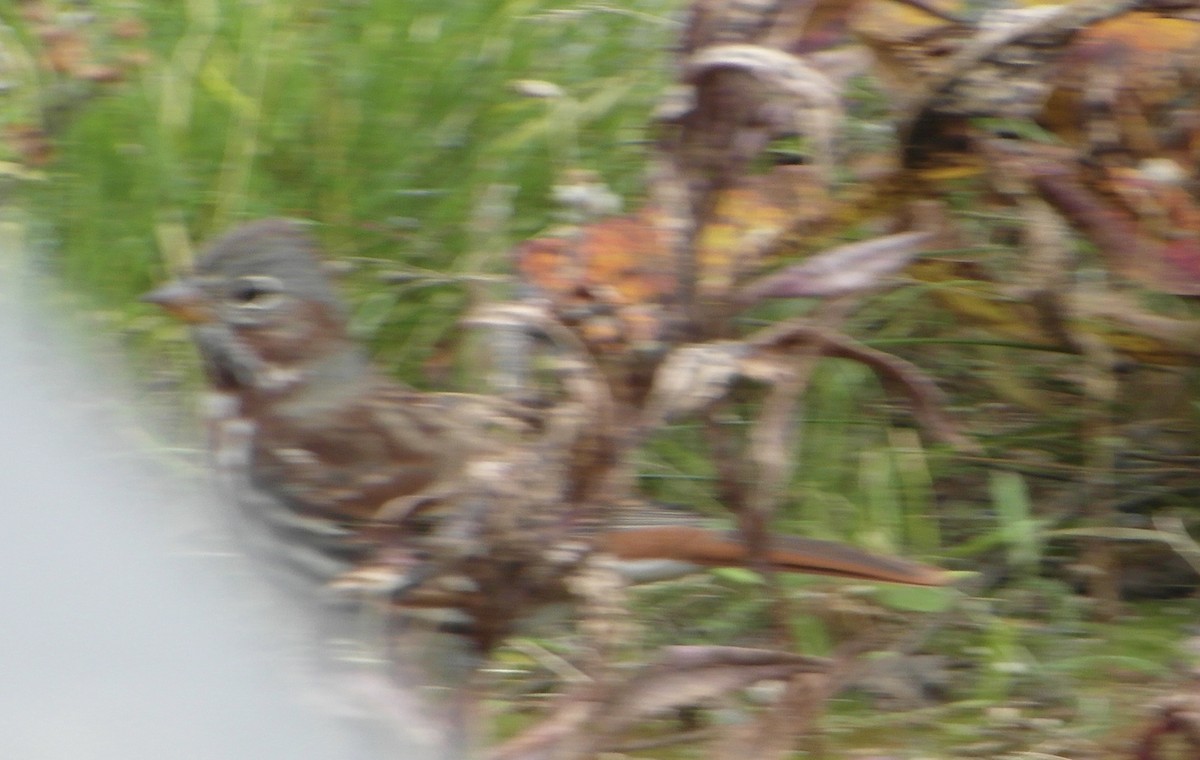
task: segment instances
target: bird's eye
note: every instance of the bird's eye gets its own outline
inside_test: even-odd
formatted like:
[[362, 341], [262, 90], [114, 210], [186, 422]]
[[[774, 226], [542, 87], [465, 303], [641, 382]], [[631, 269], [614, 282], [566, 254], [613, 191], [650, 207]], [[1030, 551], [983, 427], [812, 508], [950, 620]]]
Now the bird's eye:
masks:
[[267, 276], [246, 276], [240, 278], [233, 283], [231, 294], [231, 299], [240, 305], [263, 308], [271, 306], [280, 298], [283, 287], [282, 283], [276, 278]]

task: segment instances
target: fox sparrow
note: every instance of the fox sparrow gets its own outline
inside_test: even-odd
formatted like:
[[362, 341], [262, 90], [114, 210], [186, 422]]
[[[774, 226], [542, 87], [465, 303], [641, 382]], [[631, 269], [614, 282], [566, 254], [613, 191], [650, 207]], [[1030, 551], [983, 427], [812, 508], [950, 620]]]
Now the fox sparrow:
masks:
[[[245, 532], [285, 578], [316, 588], [336, 588], [382, 577], [389, 606], [447, 610], [484, 651], [505, 635], [527, 607], [564, 595], [561, 580], [571, 562], [546, 558], [556, 546], [534, 530], [550, 518], [521, 514], [520, 500], [549, 502], [554, 496], [537, 495], [540, 449], [525, 442], [546, 437], [536, 409], [490, 397], [415, 391], [377, 372], [349, 335], [345, 309], [322, 269], [314, 240], [300, 221], [269, 219], [242, 225], [211, 243], [198, 258], [194, 272], [144, 296], [189, 324], [213, 393], [210, 403], [210, 445], [215, 469], [245, 518]], [[586, 551], [600, 550], [626, 561], [665, 560], [687, 567], [747, 565], [747, 552], [736, 536], [685, 524], [598, 528], [585, 536]], [[941, 570], [899, 559], [875, 556], [840, 544], [782, 536], [758, 562], [776, 569], [919, 584], [945, 583]], [[497, 494], [477, 472], [500, 468], [508, 492]], [[517, 515], [500, 515], [502, 502]]]

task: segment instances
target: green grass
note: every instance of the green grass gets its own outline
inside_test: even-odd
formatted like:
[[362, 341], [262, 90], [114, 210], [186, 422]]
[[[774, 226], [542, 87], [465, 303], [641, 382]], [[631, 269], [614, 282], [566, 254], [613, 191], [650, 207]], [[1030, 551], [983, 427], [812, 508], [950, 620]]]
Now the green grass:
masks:
[[[424, 0], [335, 4], [273, 0], [255, 3], [191, 0], [181, 3], [154, 3], [140, 10], [149, 30], [149, 63], [84, 107], [61, 138], [59, 160], [46, 170], [46, 180], [25, 188], [36, 211], [51, 227], [61, 252], [54, 263], [70, 285], [89, 291], [103, 306], [121, 306], [186, 258], [179, 233], [201, 240], [240, 220], [279, 213], [320, 221], [321, 235], [335, 257], [365, 256], [441, 271], [504, 269], [506, 247], [551, 222], [547, 195], [557, 173], [569, 167], [594, 168], [623, 192], [636, 192], [641, 181], [643, 125], [667, 73], [663, 64], [675, 3], [656, 0], [567, 12], [544, 0], [454, 4]], [[510, 85], [520, 79], [549, 80], [563, 89], [563, 97], [547, 100], [521, 96]], [[109, 2], [89, 35], [103, 39], [105, 22], [125, 6]]]

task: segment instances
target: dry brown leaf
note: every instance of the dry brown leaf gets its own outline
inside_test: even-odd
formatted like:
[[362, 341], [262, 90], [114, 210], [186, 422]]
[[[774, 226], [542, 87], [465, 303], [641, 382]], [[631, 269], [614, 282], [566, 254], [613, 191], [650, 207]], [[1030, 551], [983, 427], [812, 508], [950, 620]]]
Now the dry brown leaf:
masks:
[[916, 419], [933, 438], [964, 450], [976, 450], [978, 445], [960, 434], [945, 412], [946, 398], [934, 382], [913, 364], [898, 357], [863, 345], [843, 334], [802, 321], [791, 321], [765, 329], [743, 341], [717, 341], [683, 346], [675, 350], [659, 367], [641, 425], [643, 430], [652, 429], [664, 420], [695, 412], [723, 398], [736, 381], [743, 378], [774, 385], [794, 376], [793, 357], [803, 349], [812, 350], [816, 355], [850, 359], [867, 365], [878, 374], [885, 384], [899, 389], [910, 399]]
[[784, 760], [795, 755], [795, 738], [807, 732], [826, 708], [830, 690], [830, 680], [827, 674], [799, 673], [788, 681], [779, 699], [751, 721], [727, 728], [723, 743], [713, 755], [716, 760], [741, 760], [750, 757], [760, 760]]
[[947, 398], [930, 377], [913, 364], [899, 357], [863, 345], [845, 335], [800, 321], [791, 321], [767, 328], [746, 340], [752, 350], [744, 362], [747, 376], [772, 376], [779, 372], [779, 355], [815, 346], [820, 355], [854, 360], [867, 365], [878, 375], [883, 383], [902, 392], [910, 401], [915, 419], [931, 437], [963, 451], [978, 451], [978, 444], [963, 435], [946, 412]]
[[733, 383], [743, 375], [742, 361], [749, 350], [744, 343], [732, 341], [712, 341], [706, 343], [681, 346], [670, 353], [657, 369], [645, 414], [650, 427], [699, 411], [725, 397]]
[[1071, 174], [1068, 169], [1042, 166], [1033, 180], [1034, 188], [1069, 221], [1095, 243], [1114, 271], [1163, 292], [1185, 295], [1200, 295], [1200, 207], [1187, 191], [1173, 182], [1162, 182], [1138, 170], [1109, 170], [1103, 184], [1090, 184], [1079, 173]]
[[776, 138], [803, 136], [807, 141], [810, 161], [821, 187], [828, 183], [833, 162], [833, 139], [841, 117], [839, 86], [823, 73], [796, 56], [768, 47], [744, 44], [718, 44], [700, 48], [680, 64], [683, 96], [659, 114], [659, 139], [653, 188], [655, 200], [663, 215], [659, 223], [670, 252], [670, 270], [676, 275], [675, 306], [691, 329], [706, 334], [718, 334], [728, 312], [726, 281], [705, 282], [699, 252], [704, 229], [715, 221], [721, 197], [749, 176], [752, 164]]
[[715, 645], [711, 646], [675, 646], [664, 649], [658, 660], [641, 667], [627, 678], [609, 683], [596, 683], [562, 696], [551, 716], [494, 749], [488, 756], [490, 760], [539, 760], [544, 757], [564, 760], [590, 757], [602, 750], [640, 720], [674, 708], [700, 704], [765, 680], [786, 680], [798, 673], [820, 673], [828, 669], [830, 663], [824, 659], [779, 651]]
[[782, 680], [800, 672], [821, 673], [829, 667], [829, 661], [822, 658], [772, 650], [712, 645], [668, 646], [659, 660], [644, 667], [631, 679], [615, 691], [611, 698], [612, 710], [603, 718], [609, 733], [619, 732], [641, 718], [658, 714], [670, 709], [704, 702], [764, 680]]
[[812, 141], [813, 163], [828, 171], [832, 163], [833, 139], [842, 116], [839, 89], [829, 77], [800, 58], [772, 48], [755, 45], [729, 44], [702, 48], [683, 64], [681, 80], [694, 88], [694, 108], [679, 118], [686, 134], [683, 143], [691, 148], [680, 157], [686, 171], [711, 171], [727, 180], [716, 184], [715, 190], [724, 188], [728, 180], [742, 173], [749, 161], [758, 156], [771, 140], [791, 134], [803, 134]]
[[832, 297], [877, 287], [881, 281], [905, 268], [932, 236], [926, 232], [907, 232], [849, 244], [815, 255], [797, 264], [751, 283], [741, 290], [739, 300], [743, 303], [752, 303], [768, 298], [813, 297]]

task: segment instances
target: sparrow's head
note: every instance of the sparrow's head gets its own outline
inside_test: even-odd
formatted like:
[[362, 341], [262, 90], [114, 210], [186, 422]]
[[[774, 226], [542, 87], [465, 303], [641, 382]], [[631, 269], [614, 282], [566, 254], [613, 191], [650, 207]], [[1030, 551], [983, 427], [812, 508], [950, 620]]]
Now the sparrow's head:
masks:
[[147, 293], [143, 298], [193, 326], [193, 334], [213, 381], [220, 386], [267, 388], [282, 383], [282, 378], [299, 376], [309, 366], [324, 359], [354, 351], [348, 336], [344, 310], [318, 258], [316, 242], [301, 222], [285, 219], [266, 219], [239, 226], [209, 244], [198, 258], [193, 273]]

